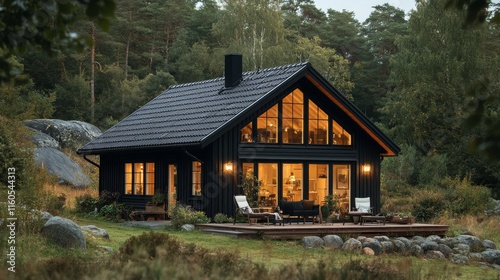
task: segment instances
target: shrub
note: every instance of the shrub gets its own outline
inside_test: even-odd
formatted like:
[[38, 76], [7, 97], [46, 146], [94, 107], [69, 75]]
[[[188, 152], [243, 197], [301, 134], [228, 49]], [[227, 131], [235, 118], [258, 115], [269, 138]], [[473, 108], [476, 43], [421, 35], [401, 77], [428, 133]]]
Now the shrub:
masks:
[[415, 195], [417, 195], [412, 213], [417, 220], [426, 222], [430, 221], [441, 214], [445, 209], [445, 199], [442, 193], [434, 191], [428, 190], [424, 190]]
[[176, 239], [167, 234], [165, 234], [154, 232], [148, 232], [150, 233], [145, 233], [138, 236], [134, 236], [126, 240], [124, 244], [120, 247], [119, 252], [120, 256], [123, 260], [127, 260], [131, 257], [138, 254], [142, 249], [147, 253], [148, 259], [156, 257], [156, 248], [168, 244], [166, 247], [170, 248], [170, 250], [174, 251], [178, 250], [180, 246], [180, 242]]
[[76, 207], [76, 211], [79, 213], [88, 213], [93, 211], [98, 207], [99, 201], [88, 194], [84, 194], [86, 195], [76, 197], [75, 200]]
[[214, 222], [219, 223], [232, 223], [233, 221], [233, 219], [222, 213], [217, 213], [214, 217]]
[[120, 195], [118, 192], [112, 192], [104, 190], [104, 191], [101, 192], [99, 196], [99, 209], [105, 205], [108, 205], [117, 203], [119, 199]]
[[462, 180], [458, 178], [453, 179], [449, 178], [444, 178], [441, 183], [443, 185], [445, 200], [447, 204], [448, 212], [455, 217], [466, 214], [481, 214], [489, 208], [491, 196], [491, 191], [486, 187], [473, 185], [471, 181], [466, 178]]
[[103, 216], [109, 220], [114, 221], [118, 221], [122, 219], [128, 219], [128, 217], [131, 211], [131, 207], [124, 205], [126, 204], [118, 204], [114, 203], [112, 204], [106, 205], [102, 207], [99, 211], [99, 215]]
[[62, 193], [57, 196], [55, 195], [51, 192], [47, 192], [45, 193], [44, 204], [44, 209], [48, 212], [54, 215], [59, 215], [64, 208], [65, 206], [66, 198], [66, 194]]
[[191, 206], [181, 205], [183, 204], [178, 204], [173, 208], [171, 209], [169, 214], [171, 218], [171, 222], [173, 227], [179, 229], [183, 224], [210, 223], [210, 218], [207, 217], [205, 213], [201, 211], [197, 211], [193, 210]]

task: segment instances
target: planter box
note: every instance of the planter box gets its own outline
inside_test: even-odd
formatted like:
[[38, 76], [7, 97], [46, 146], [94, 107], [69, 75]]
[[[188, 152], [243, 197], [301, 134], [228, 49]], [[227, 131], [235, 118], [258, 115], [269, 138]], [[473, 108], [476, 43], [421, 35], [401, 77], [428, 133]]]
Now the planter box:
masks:
[[164, 203], [158, 204], [147, 203], [145, 206], [145, 210], [144, 212], [148, 214], [158, 214], [158, 218], [162, 220], [165, 220], [165, 205]]
[[415, 218], [413, 217], [402, 217], [396, 216], [392, 218], [390, 222], [392, 223], [405, 224], [413, 224], [415, 222]]

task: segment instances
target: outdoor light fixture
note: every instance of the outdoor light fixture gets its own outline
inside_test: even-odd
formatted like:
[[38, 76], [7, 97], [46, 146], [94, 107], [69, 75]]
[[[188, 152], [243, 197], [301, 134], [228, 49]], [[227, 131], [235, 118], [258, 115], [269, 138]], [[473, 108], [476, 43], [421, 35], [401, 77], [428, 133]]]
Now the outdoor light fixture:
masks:
[[362, 167], [362, 171], [365, 173], [369, 173], [371, 170], [371, 166], [368, 164], [364, 164]]
[[233, 164], [230, 162], [229, 162], [225, 164], [224, 167], [225, 171], [228, 172], [232, 172], [233, 170]]

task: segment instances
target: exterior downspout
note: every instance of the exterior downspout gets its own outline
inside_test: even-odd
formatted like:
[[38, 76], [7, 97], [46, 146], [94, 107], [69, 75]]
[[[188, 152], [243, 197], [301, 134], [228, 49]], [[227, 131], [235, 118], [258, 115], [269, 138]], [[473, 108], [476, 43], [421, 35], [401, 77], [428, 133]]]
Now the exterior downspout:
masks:
[[196, 160], [197, 161], [202, 162], [200, 163], [204, 164], [204, 162], [195, 156], [190, 153], [184, 148], [183, 149], [185, 153], [186, 154], [190, 157]]
[[86, 157], [86, 155], [83, 155], [83, 158], [88, 162], [100, 169], [100, 165], [99, 165]]

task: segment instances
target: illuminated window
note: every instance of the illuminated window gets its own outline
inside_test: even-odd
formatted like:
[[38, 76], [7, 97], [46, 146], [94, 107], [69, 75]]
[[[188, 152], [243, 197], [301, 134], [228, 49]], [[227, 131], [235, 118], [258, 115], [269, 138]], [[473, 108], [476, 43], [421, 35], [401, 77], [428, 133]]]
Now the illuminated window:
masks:
[[321, 144], [325, 145], [328, 144], [328, 115], [313, 102], [309, 100], [309, 137], [308, 144]]
[[325, 198], [329, 193], [328, 164], [309, 164], [309, 200], [314, 200], [316, 204], [321, 205]]
[[202, 163], [198, 161], [194, 161], [192, 164], [192, 195], [197, 196], [201, 196], [201, 190], [202, 180], [201, 171], [202, 167]]
[[241, 142], [244, 143], [253, 142], [253, 134], [252, 129], [253, 125], [252, 122], [250, 122], [244, 127], [240, 130]]
[[278, 105], [274, 105], [274, 106], [257, 118], [257, 142], [262, 143], [277, 143], [278, 141], [277, 135], [278, 115]]
[[130, 195], [154, 195], [155, 181], [155, 163], [125, 163], [125, 194]]
[[333, 119], [332, 124], [333, 130], [332, 139], [332, 143], [335, 145], [351, 145], [351, 134], [349, 133], [341, 126], [335, 121]]
[[278, 163], [258, 163], [258, 180], [261, 185], [259, 191], [258, 197], [258, 202], [259, 206], [276, 207], [278, 200], [278, 182], [277, 184], [278, 176]]
[[303, 144], [303, 134], [304, 112], [304, 97], [302, 92], [298, 88], [284, 98], [282, 104], [282, 121], [283, 119], [282, 128], [282, 139], [283, 143], [288, 143]]
[[283, 180], [282, 188], [283, 194], [283, 199], [287, 201], [299, 201], [303, 199], [303, 164], [291, 164], [283, 163], [282, 167], [283, 173], [282, 172]]

